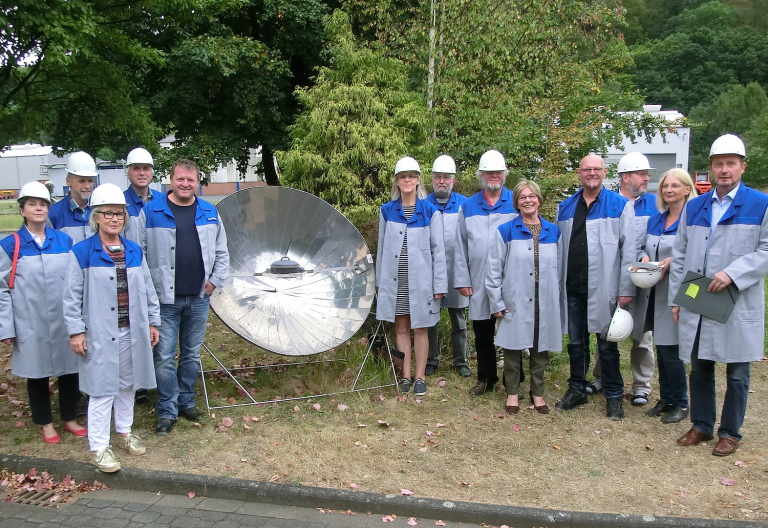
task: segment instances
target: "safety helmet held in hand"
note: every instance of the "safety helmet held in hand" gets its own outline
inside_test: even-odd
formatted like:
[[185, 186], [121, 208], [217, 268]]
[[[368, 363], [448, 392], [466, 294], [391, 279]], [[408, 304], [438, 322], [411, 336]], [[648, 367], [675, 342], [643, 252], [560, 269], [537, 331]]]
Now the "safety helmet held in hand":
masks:
[[617, 305], [616, 309], [612, 318], [607, 334], [606, 339], [612, 342], [620, 342], [627, 338], [631, 335], [633, 328], [633, 320], [630, 313]]
[[134, 149], [130, 151], [126, 159], [126, 167], [134, 164], [146, 164], [154, 166], [153, 159], [151, 155], [146, 149], [140, 147]]
[[105, 183], [98, 186], [93, 192], [90, 199], [90, 206], [93, 207], [104, 205], [126, 205], [125, 196], [123, 192], [117, 185], [109, 183]]
[[644, 289], [650, 288], [656, 285], [660, 280], [662, 272], [662, 268], [658, 262], [654, 262], [642, 263], [638, 262], [628, 268], [632, 282], [637, 286]]
[[503, 155], [498, 150], [489, 150], [482, 155], [479, 162], [478, 171], [503, 171], [507, 169]]
[[66, 172], [75, 176], [88, 177], [96, 177], [98, 174], [96, 170], [96, 165], [94, 159], [88, 154], [82, 151], [78, 151], [71, 154], [68, 159], [66, 168]]
[[435, 159], [432, 168], [432, 173], [452, 174], [456, 174], [456, 166], [454, 160], [450, 156], [446, 155], [442, 155]]
[[395, 176], [402, 172], [416, 172], [421, 174], [419, 163], [412, 157], [407, 156], [400, 159], [397, 163], [395, 169]]
[[20, 190], [19, 196], [17, 200], [20, 204], [23, 198], [39, 198], [47, 201], [50, 206], [51, 200], [50, 194], [45, 185], [37, 181], [32, 181], [25, 184]]
[[617, 168], [617, 173], [620, 174], [628, 172], [633, 172], [645, 170], [651, 170], [653, 169], [649, 164], [647, 157], [641, 153], [637, 152], [633, 152], [625, 155], [619, 161]]
[[731, 134], [726, 134], [717, 138], [713, 143], [711, 147], [709, 157], [717, 155], [737, 155], [742, 157], [746, 157], [746, 150], [743, 141], [738, 136]]

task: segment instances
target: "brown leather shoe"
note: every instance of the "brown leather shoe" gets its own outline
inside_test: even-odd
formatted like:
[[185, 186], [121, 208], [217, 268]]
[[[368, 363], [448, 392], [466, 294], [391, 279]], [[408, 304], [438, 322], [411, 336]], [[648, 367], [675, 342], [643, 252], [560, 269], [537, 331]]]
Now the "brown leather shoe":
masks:
[[710, 440], [713, 438], [713, 435], [704, 433], [692, 427], [689, 431], [684, 434], [684, 435], [677, 439], [677, 444], [685, 446], [690, 446], [697, 445], [702, 442]]
[[519, 410], [519, 406], [515, 405], [515, 406], [510, 405], [506, 405], [505, 408], [506, 412], [510, 415], [514, 415], [518, 414]]
[[717, 442], [713, 449], [712, 454], [716, 456], [727, 456], [731, 455], [736, 452], [740, 444], [736, 438], [730, 437], [720, 437]]

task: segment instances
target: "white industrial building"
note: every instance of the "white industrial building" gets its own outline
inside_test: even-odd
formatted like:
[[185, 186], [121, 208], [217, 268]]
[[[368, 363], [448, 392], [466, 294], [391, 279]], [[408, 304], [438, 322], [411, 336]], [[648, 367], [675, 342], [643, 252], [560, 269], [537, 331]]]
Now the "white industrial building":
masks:
[[[667, 132], [664, 138], [659, 132], [652, 136], [649, 141], [645, 136], [639, 136], [634, 144], [629, 138], [625, 137], [621, 144], [610, 147], [605, 158], [607, 164], [617, 164], [621, 157], [630, 152], [639, 152], [645, 155], [654, 169], [651, 174], [648, 190], [655, 193], [657, 189], [659, 180], [666, 171], [672, 168], [681, 168], [688, 171], [690, 135], [690, 128], [674, 124], [674, 132]], [[685, 116], [676, 110], [661, 110], [661, 105], [643, 105], [643, 112], [656, 116], [661, 116], [671, 123], [680, 123]]]

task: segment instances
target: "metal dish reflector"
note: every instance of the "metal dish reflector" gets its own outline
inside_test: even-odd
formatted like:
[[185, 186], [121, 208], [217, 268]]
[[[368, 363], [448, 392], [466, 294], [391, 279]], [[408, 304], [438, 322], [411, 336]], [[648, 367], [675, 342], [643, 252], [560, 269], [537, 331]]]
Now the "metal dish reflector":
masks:
[[323, 200], [309, 193], [285, 187], [261, 187], [242, 190], [224, 198], [217, 207], [227, 234], [230, 259], [230, 275], [224, 287], [212, 295], [211, 304], [215, 312], [233, 331], [254, 344], [269, 351], [290, 356], [311, 355], [326, 351], [347, 341], [364, 324], [373, 303], [375, 283], [373, 260], [361, 234], [343, 215]]

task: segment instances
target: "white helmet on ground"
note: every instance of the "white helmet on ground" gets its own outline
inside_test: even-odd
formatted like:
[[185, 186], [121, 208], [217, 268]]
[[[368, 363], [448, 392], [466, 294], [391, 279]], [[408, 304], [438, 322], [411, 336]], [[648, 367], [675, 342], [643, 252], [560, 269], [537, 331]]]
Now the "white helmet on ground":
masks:
[[90, 206], [95, 207], [103, 205], [127, 205], [123, 191], [116, 185], [111, 183], [105, 183], [98, 186], [93, 192], [90, 201]]
[[744, 143], [738, 136], [731, 134], [725, 134], [716, 139], [711, 146], [709, 157], [717, 155], [737, 155], [743, 158], [746, 157], [746, 151]]
[[632, 282], [637, 286], [644, 289], [650, 288], [656, 285], [659, 281], [661, 277], [662, 269], [657, 262], [642, 263], [638, 262], [628, 268]]
[[435, 173], [452, 174], [456, 175], [456, 166], [454, 161], [452, 157], [447, 155], [442, 155], [435, 159], [432, 168], [432, 172]]
[[419, 163], [412, 157], [407, 156], [400, 159], [397, 163], [395, 169], [395, 176], [402, 172], [416, 172], [421, 174]]
[[66, 169], [67, 173], [77, 176], [86, 177], [96, 177], [98, 174], [96, 170], [96, 165], [94, 159], [88, 154], [82, 151], [78, 151], [71, 154], [68, 159]]
[[140, 147], [134, 149], [130, 151], [126, 159], [126, 167], [135, 164], [146, 164], [150, 165], [154, 167], [154, 163], [153, 159], [151, 155], [146, 149]]
[[651, 170], [653, 169], [649, 164], [648, 158], [640, 152], [632, 152], [623, 156], [620, 160], [617, 167], [617, 173], [620, 174], [628, 172], [633, 172], [645, 170]]
[[480, 171], [503, 171], [507, 170], [504, 157], [498, 150], [489, 150], [481, 156], [478, 169]]
[[631, 335], [633, 328], [633, 320], [630, 313], [617, 305], [616, 310], [612, 318], [607, 334], [606, 339], [612, 342], [620, 342], [627, 338]]
[[17, 200], [20, 204], [23, 198], [39, 198], [47, 201], [50, 206], [51, 200], [50, 194], [45, 185], [37, 181], [32, 181], [25, 184], [20, 190], [19, 196]]

